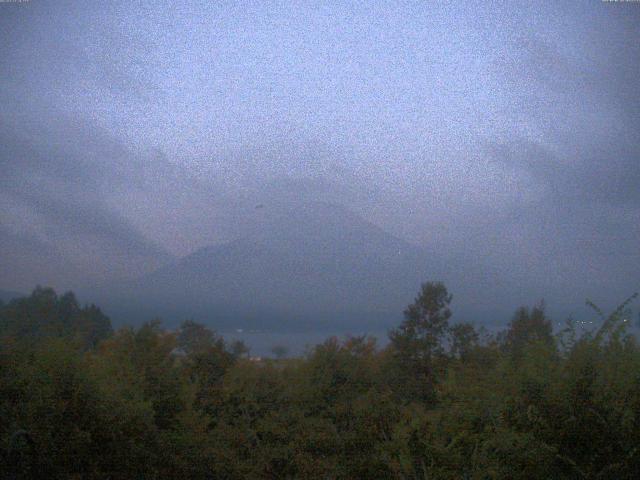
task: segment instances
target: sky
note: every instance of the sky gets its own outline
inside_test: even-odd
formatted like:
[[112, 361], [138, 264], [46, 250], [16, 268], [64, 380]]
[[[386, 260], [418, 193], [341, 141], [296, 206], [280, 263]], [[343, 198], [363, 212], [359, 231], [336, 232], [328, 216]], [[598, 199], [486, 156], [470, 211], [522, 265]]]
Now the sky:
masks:
[[[74, 2], [0, 2], [0, 289], [25, 291], [40, 283], [63, 289], [139, 275], [203, 247], [237, 238], [246, 212], [263, 199], [299, 190], [343, 205], [397, 237], [459, 260], [457, 286], [478, 299], [491, 290], [493, 299], [515, 292], [534, 301], [543, 297], [559, 303], [584, 303], [585, 297], [612, 306], [640, 288], [640, 3], [630, 2], [189, 2]], [[464, 261], [483, 265], [483, 274], [465, 278]]]

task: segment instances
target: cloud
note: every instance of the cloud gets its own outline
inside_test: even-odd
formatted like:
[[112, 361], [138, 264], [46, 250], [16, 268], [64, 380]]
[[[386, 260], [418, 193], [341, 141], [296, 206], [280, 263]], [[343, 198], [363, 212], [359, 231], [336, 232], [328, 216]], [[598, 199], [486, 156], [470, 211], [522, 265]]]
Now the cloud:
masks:
[[[7, 245], [12, 246], [3, 250], [4, 261], [8, 262], [8, 255], [19, 255], [37, 265], [43, 265], [42, 255], [64, 256], [70, 262], [77, 262], [77, 257], [95, 257], [95, 264], [108, 275], [108, 263], [116, 260], [121, 263], [149, 263], [156, 266], [169, 260], [171, 256], [166, 249], [148, 238], [125, 217], [111, 206], [109, 199], [110, 192], [135, 188], [143, 182], [144, 172], [139, 164], [127, 150], [99, 129], [77, 121], [68, 121], [62, 114], [58, 119], [48, 118], [46, 123], [33, 119], [30, 123], [13, 122], [3, 116], [0, 130], [0, 161], [3, 210], [1, 214]], [[74, 271], [60, 272], [65, 281], [79, 281], [82, 271], [78, 268]], [[122, 274], [122, 268], [114, 268], [114, 273]], [[30, 255], [36, 251], [41, 252], [36, 256]]]

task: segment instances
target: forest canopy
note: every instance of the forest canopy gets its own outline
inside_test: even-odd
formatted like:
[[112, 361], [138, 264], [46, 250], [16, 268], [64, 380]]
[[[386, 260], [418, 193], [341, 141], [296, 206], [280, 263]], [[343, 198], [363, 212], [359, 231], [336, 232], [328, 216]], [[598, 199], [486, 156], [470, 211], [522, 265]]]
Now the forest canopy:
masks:
[[0, 305], [0, 461], [5, 478], [76, 478], [99, 479], [152, 478], [282, 478], [517, 479], [544, 478], [633, 479], [640, 469], [640, 347], [629, 327], [631, 297], [609, 316], [594, 308], [598, 321], [590, 332], [569, 321], [564, 329], [555, 332], [543, 304], [518, 309], [504, 330], [496, 334], [479, 331], [472, 324], [455, 322], [453, 297], [442, 282], [423, 283], [414, 302], [404, 311], [404, 321], [389, 332], [390, 343], [381, 349], [371, 337], [330, 338], [301, 357], [286, 357], [286, 350], [273, 351], [277, 358], [256, 360], [248, 356], [245, 345], [229, 342], [206, 326], [189, 319], [175, 331], [165, 330], [159, 320], [114, 331], [108, 318], [96, 306], [80, 306], [72, 292], [59, 296], [52, 289], [36, 288], [31, 295]]

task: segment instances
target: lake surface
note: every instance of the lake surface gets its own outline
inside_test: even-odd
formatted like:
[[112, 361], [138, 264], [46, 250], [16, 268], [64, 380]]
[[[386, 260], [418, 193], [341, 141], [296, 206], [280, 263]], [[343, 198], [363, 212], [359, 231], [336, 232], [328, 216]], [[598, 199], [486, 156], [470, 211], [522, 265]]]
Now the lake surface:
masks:
[[249, 347], [251, 356], [269, 357], [273, 357], [272, 349], [277, 346], [285, 347], [288, 351], [287, 356], [300, 356], [311, 349], [316, 345], [320, 344], [332, 336], [336, 336], [343, 341], [349, 336], [357, 336], [365, 334], [375, 337], [379, 347], [384, 347], [388, 342], [387, 331], [369, 332], [338, 332], [334, 333], [326, 332], [281, 333], [263, 332], [241, 331], [220, 332], [227, 342], [238, 340], [242, 341]]

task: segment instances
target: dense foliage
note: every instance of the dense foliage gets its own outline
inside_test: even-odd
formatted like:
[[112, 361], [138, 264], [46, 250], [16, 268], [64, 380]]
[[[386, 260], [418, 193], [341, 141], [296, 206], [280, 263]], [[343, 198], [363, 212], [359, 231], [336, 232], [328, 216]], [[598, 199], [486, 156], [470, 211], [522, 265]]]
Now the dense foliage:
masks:
[[81, 308], [71, 293], [58, 297], [52, 290], [37, 288], [30, 297], [0, 305], [0, 470], [5, 478], [67, 478], [106, 479], [150, 478], [379, 479], [529, 479], [533, 478], [636, 479], [640, 470], [640, 349], [635, 337], [627, 331], [627, 302], [590, 332], [580, 332], [569, 322], [566, 329], [555, 334], [542, 306], [519, 309], [505, 331], [495, 336], [481, 335], [471, 324], [451, 323], [451, 296], [441, 283], [426, 283], [405, 313], [405, 321], [390, 333], [390, 345], [380, 350], [372, 338], [329, 339], [302, 358], [250, 359], [242, 343], [231, 345], [202, 325], [187, 320], [176, 333], [164, 330], [158, 321], [113, 332], [107, 318], [95, 307]]

